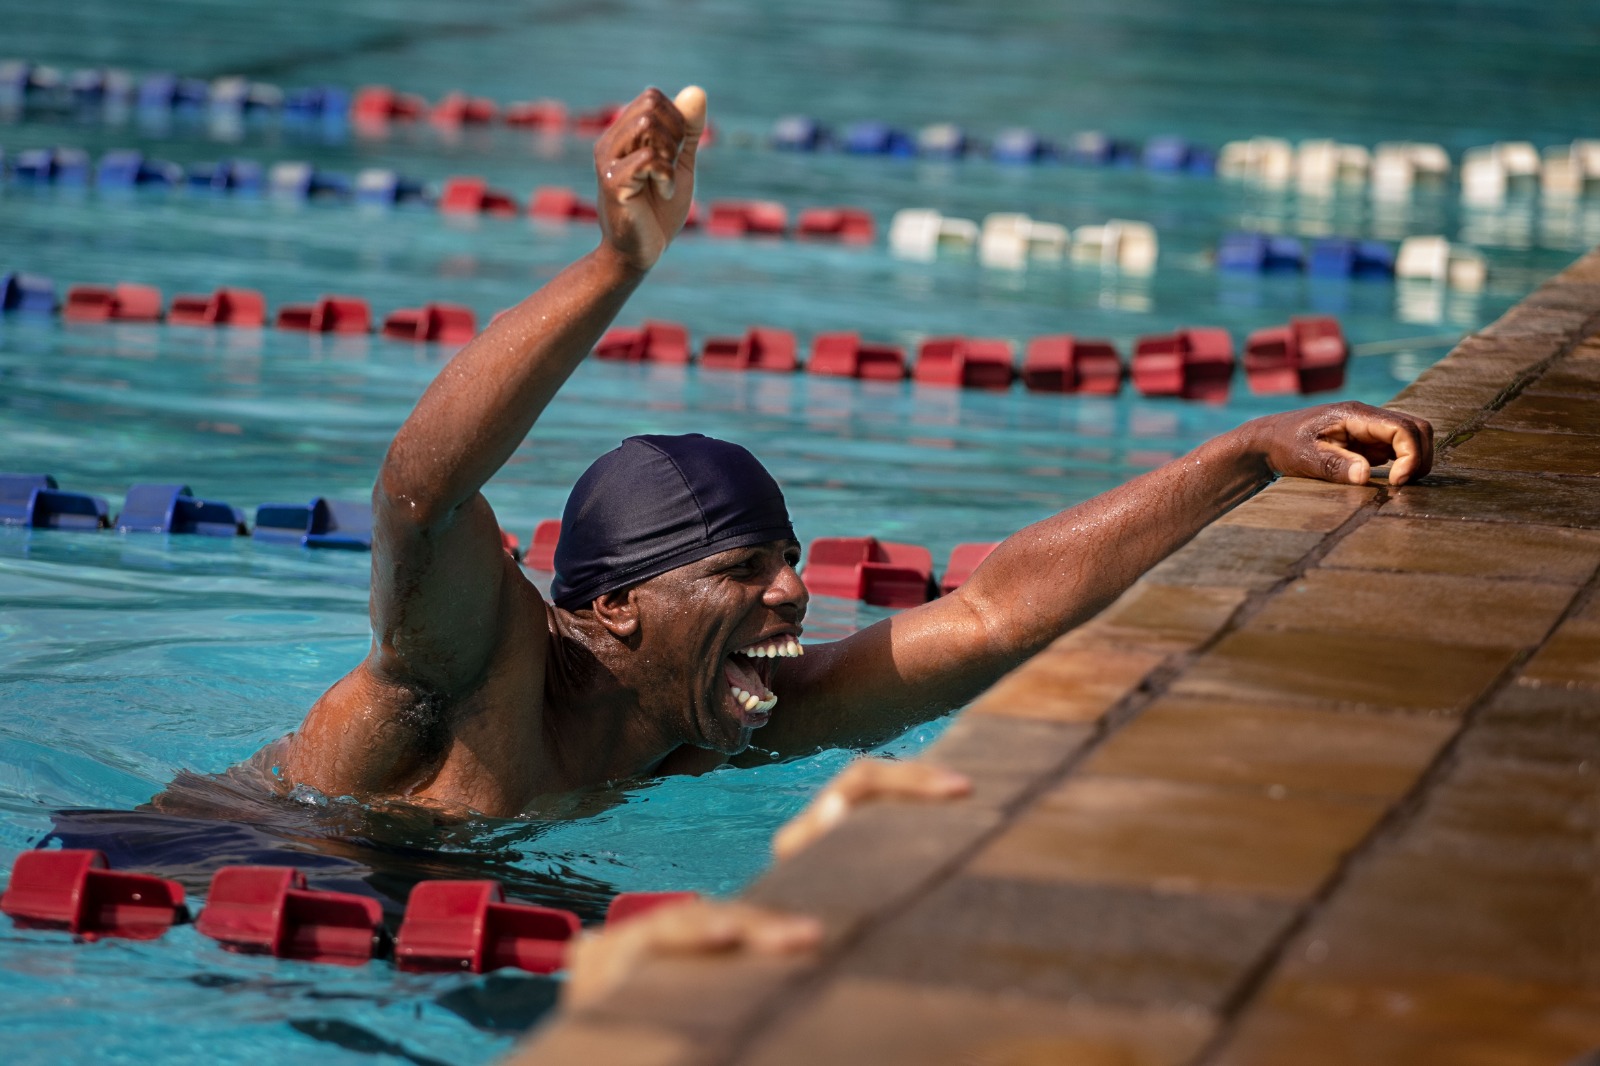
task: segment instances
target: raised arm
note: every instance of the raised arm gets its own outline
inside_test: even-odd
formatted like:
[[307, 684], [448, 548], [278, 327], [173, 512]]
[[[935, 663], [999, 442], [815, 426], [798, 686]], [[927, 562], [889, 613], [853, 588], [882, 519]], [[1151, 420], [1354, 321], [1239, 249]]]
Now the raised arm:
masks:
[[376, 670], [444, 691], [472, 682], [482, 670], [495, 634], [491, 626], [506, 569], [494, 517], [479, 490], [522, 442], [548, 403], [590, 350], [685, 220], [692, 195], [695, 155], [704, 120], [704, 94], [693, 88], [679, 95], [685, 110], [652, 88], [629, 104], [595, 146], [602, 238], [599, 247], [493, 323], [456, 355], [428, 388], [390, 446], [374, 491], [375, 547], [372, 598]]
[[1026, 528], [1003, 541], [956, 593], [882, 621], [842, 641], [808, 650], [803, 659], [787, 662], [775, 690], [782, 693], [780, 708], [758, 738], [759, 746], [797, 755], [830, 744], [872, 743], [894, 736], [912, 724], [958, 707], [1057, 637], [1108, 605], [1141, 575], [1278, 473], [1350, 484], [1367, 483], [1372, 466], [1392, 461], [1388, 481], [1395, 486], [1426, 474], [1432, 464], [1432, 429], [1421, 419], [1356, 403], [1344, 403], [1260, 418], [1122, 486]]
[[375, 643], [367, 661], [314, 706], [295, 741], [295, 776], [330, 792], [382, 790], [425, 724], [427, 708], [445, 706], [480, 682], [504, 634], [509, 596], [538, 597], [501, 547], [497, 522], [480, 489], [507, 460], [682, 226], [691, 206], [696, 153], [705, 118], [705, 94], [691, 87], [672, 100], [652, 88], [630, 103], [595, 145], [601, 237], [599, 246], [499, 318], [454, 356], [430, 385], [391, 443], [374, 487], [373, 565], [370, 610]]

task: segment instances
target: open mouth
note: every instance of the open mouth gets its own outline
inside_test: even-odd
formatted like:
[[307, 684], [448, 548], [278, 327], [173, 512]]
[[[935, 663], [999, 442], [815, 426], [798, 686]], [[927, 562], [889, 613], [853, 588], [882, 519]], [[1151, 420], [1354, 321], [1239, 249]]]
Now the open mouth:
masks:
[[803, 648], [795, 636], [785, 634], [755, 642], [731, 653], [725, 661], [724, 674], [735, 703], [748, 714], [764, 718], [776, 704], [779, 697], [768, 688], [772, 672], [777, 659], [800, 657], [803, 653]]

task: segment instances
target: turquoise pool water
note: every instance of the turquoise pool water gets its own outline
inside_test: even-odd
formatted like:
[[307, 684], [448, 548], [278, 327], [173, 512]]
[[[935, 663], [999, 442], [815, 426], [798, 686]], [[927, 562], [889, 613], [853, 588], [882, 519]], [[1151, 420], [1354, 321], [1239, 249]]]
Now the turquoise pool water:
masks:
[[[1439, 140], [1453, 150], [1512, 137], [1547, 145], [1590, 133], [1596, 83], [1585, 3], [1013, 3], [488, 3], [79, 3], [60, 11], [0, 0], [5, 52], [63, 66], [110, 64], [211, 76], [237, 71], [286, 85], [380, 81], [435, 96], [458, 86], [502, 100], [552, 94], [584, 106], [628, 96], [645, 82], [706, 84], [724, 143], [706, 152], [702, 195], [867, 206], [883, 226], [898, 207], [929, 206], [969, 218], [1008, 209], [1075, 225], [1121, 216], [1153, 222], [1163, 241], [1157, 273], [1137, 279], [1064, 263], [993, 272], [966, 258], [907, 264], [883, 250], [684, 237], [627, 312], [683, 320], [700, 337], [762, 323], [801, 331], [846, 327], [905, 343], [940, 331], [1025, 338], [1062, 331], [1130, 339], [1185, 324], [1223, 324], [1239, 335], [1312, 308], [1338, 314], [1360, 352], [1342, 395], [1378, 402], [1600, 236], [1600, 201], [1556, 205], [1526, 194], [1493, 211], [1463, 211], [1453, 191], [1426, 191], [1397, 206], [1141, 172], [780, 155], [758, 145], [776, 115], [804, 110], [827, 120], [958, 121], [982, 133], [1022, 123], [1058, 136], [1086, 127], [1138, 138], [1172, 131], [1206, 143], [1255, 134]], [[0, 868], [47, 833], [61, 808], [132, 812], [181, 773], [216, 774], [294, 726], [311, 700], [365, 651], [367, 558], [201, 538], [0, 532]], [[488, 491], [505, 527], [525, 538], [591, 459], [630, 432], [710, 431], [749, 444], [785, 483], [801, 537], [862, 532], [927, 544], [941, 560], [956, 542], [991, 539], [1119, 482], [1249, 417], [1297, 402], [1236, 392], [1227, 405], [953, 392], [818, 379], [589, 364]], [[448, 352], [381, 340], [119, 326], [83, 327], [0, 317], [0, 469], [54, 473], [64, 486], [118, 498], [133, 481], [178, 480], [233, 504], [365, 495], [389, 437]], [[398, 975], [385, 964], [350, 970], [228, 955], [185, 927], [156, 942], [77, 944], [49, 934], [0, 930], [0, 1033], [12, 1062], [445, 1062], [486, 1063], [549, 1003], [553, 982], [516, 975], [477, 978]], [[198, 885], [224, 859], [287, 849], [325, 883], [427, 872], [502, 877], [521, 895], [597, 915], [613, 890], [735, 891], [763, 869], [767, 838], [849, 754], [830, 751], [801, 762], [635, 786], [536, 817], [447, 829], [325, 802], [261, 807], [217, 784], [192, 786], [236, 813], [231, 821], [108, 814], [81, 821]], [[451, 225], [425, 210], [371, 211], [150, 192], [126, 197], [0, 186], [0, 267], [53, 274], [59, 282], [142, 280], [176, 293], [235, 283], [263, 289], [272, 305], [338, 290], [369, 296], [380, 312], [437, 298], [468, 303], [486, 318], [593, 244], [589, 231], [491, 219]], [[448, 138], [425, 126], [378, 141], [300, 136], [254, 125], [226, 144], [181, 123], [165, 129], [32, 115], [0, 125], [0, 146], [133, 146], [186, 164], [225, 155], [308, 159], [337, 170], [388, 164], [422, 180], [478, 172], [523, 196], [535, 185], [588, 183], [588, 147], [493, 131]], [[1246, 226], [1309, 235], [1444, 234], [1483, 249], [1492, 271], [1485, 291], [1217, 275], [1205, 260], [1221, 233]], [[882, 612], [819, 599], [808, 628], [818, 639], [845, 633]], [[939, 729], [936, 722], [889, 746], [914, 752]]]

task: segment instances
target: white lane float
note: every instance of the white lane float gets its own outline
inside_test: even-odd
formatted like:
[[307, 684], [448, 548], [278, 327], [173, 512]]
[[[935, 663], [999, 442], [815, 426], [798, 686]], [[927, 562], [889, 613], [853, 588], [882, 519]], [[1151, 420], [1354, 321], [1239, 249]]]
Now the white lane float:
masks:
[[1444, 236], [1409, 236], [1401, 244], [1396, 257], [1396, 278], [1427, 281], [1469, 291], [1481, 290], [1487, 279], [1487, 263], [1481, 253], [1472, 248], [1453, 244]]
[[891, 252], [898, 257], [925, 261], [934, 259], [940, 251], [951, 249], [970, 249], [978, 244], [980, 236], [979, 226], [971, 220], [944, 216], [936, 210], [923, 208], [908, 208], [897, 212], [892, 218], [888, 238]]
[[1059, 224], [1038, 221], [1023, 213], [996, 213], [986, 216], [983, 222], [978, 247], [979, 261], [986, 266], [1021, 270], [1031, 258], [1058, 261], [1066, 257], [1071, 241], [1067, 228]]

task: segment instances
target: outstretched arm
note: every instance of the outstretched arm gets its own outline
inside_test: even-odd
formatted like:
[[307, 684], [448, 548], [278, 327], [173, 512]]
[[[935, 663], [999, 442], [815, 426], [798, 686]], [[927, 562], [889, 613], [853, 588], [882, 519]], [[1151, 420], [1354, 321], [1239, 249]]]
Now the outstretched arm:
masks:
[[508, 459], [684, 223], [691, 203], [696, 154], [705, 119], [705, 94], [691, 87], [672, 101], [652, 88], [630, 103], [596, 143], [601, 245], [491, 324], [448, 363], [427, 389], [389, 447], [375, 486], [371, 617], [375, 643], [367, 662], [314, 707], [295, 741], [294, 777], [334, 793], [382, 790], [411, 750], [431, 708], [446, 705], [481, 681], [505, 628], [501, 616], [513, 591], [526, 584], [502, 549], [496, 519], [479, 489]]
[[1432, 429], [1424, 420], [1356, 403], [1345, 403], [1259, 418], [1117, 488], [1020, 531], [1001, 543], [956, 593], [883, 621], [839, 642], [808, 650], [805, 658], [788, 662], [774, 684], [783, 702], [757, 741], [784, 754], [801, 754], [825, 745], [870, 743], [889, 738], [914, 723], [959, 707], [1055, 638], [1109, 604], [1147, 570], [1279, 473], [1351, 484], [1367, 483], [1372, 465], [1392, 461], [1389, 482], [1397, 486], [1427, 473], [1432, 463]]

